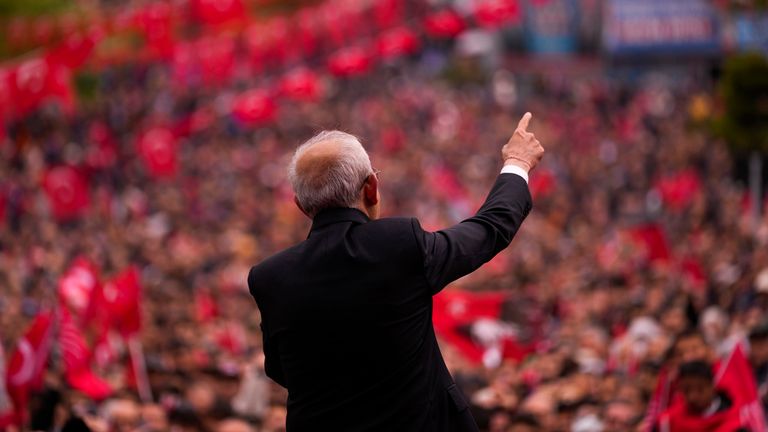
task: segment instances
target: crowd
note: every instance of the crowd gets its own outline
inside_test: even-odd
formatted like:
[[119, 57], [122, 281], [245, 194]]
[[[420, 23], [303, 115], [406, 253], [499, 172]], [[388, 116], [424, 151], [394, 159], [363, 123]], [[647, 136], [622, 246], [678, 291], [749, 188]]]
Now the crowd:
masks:
[[[125, 65], [100, 72], [96, 96], [70, 118], [49, 107], [9, 126], [8, 137], [0, 146], [0, 186], [5, 196], [0, 229], [0, 335], [7, 356], [38, 309], [56, 304], [56, 282], [77, 255], [89, 258], [108, 276], [134, 263], [140, 268], [143, 291], [141, 340], [153, 397], [141, 399], [128, 383], [122, 361], [95, 370], [117, 390], [104, 401], [92, 401], [65, 384], [55, 344], [42, 390], [34, 395], [30, 408], [32, 430], [157, 431], [283, 431], [287, 393], [264, 376], [258, 311], [245, 286], [250, 265], [306, 237], [310, 222], [295, 208], [285, 171], [294, 147], [320, 129], [339, 128], [359, 136], [380, 173], [384, 216], [417, 216], [425, 228], [439, 230], [473, 214], [500, 168], [500, 151], [524, 110], [535, 114], [530, 127], [548, 151], [542, 165], [530, 175], [535, 207], [510, 247], [480, 271], [445, 289], [508, 292], [499, 319], [515, 329], [516, 342], [527, 347], [526, 354], [486, 364], [470, 361], [452, 343], [442, 343], [443, 354], [483, 431], [639, 431], [663, 374], [691, 362], [721, 363], [739, 342], [746, 346], [765, 406], [768, 381], [768, 210], [757, 223], [750, 216], [750, 203], [726, 143], [710, 136], [702, 124], [713, 108], [714, 86], [708, 79], [667, 77], [629, 81], [610, 79], [598, 72], [578, 76], [552, 71], [518, 73], [477, 68], [473, 62], [433, 52], [414, 62], [337, 84], [327, 99], [313, 103], [285, 103], [274, 124], [253, 129], [216, 112], [225, 91], [204, 89], [175, 90], [165, 65]], [[114, 164], [88, 168], [91, 203], [83, 216], [62, 224], [55, 219], [39, 182], [46, 167], [64, 163], [85, 167], [94, 124], [105, 125], [120, 149]], [[176, 121], [204, 107], [214, 114], [211, 123], [180, 141], [180, 173], [169, 179], [154, 179], [135, 152], [136, 132], [155, 123]], [[451, 72], [440, 76], [434, 64], [444, 61]]]

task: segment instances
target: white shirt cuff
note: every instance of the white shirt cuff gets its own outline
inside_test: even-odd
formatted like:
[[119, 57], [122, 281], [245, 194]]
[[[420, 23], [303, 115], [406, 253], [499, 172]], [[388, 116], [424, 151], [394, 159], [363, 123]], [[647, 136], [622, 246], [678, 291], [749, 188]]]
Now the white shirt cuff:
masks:
[[522, 168], [518, 166], [514, 165], [506, 165], [501, 169], [501, 174], [507, 173], [511, 174], [515, 174], [523, 178], [527, 184], [529, 180], [528, 172]]

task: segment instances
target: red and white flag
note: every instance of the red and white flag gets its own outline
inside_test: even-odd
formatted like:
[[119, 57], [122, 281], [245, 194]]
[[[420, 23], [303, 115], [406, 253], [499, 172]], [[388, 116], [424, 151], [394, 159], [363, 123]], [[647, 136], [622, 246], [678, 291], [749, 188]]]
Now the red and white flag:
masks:
[[265, 91], [260, 89], [254, 89], [245, 92], [235, 99], [232, 109], [232, 113], [236, 119], [247, 125], [257, 125], [267, 123], [275, 119], [277, 107], [271, 95]]
[[459, 290], [445, 290], [433, 298], [433, 321], [436, 332], [447, 342], [456, 348], [466, 359], [476, 363], [483, 363], [489, 366], [498, 365], [503, 358], [514, 358], [518, 360], [531, 351], [518, 342], [515, 331], [512, 326], [499, 320], [502, 305], [508, 295], [501, 292], [474, 292]]
[[404, 21], [405, 3], [403, 0], [379, 0], [374, 2], [373, 11], [376, 23], [380, 29], [385, 29], [397, 25]]
[[102, 169], [114, 166], [117, 161], [118, 155], [118, 148], [117, 143], [113, 135], [108, 126], [104, 122], [96, 121], [90, 125], [88, 132], [88, 140], [89, 144], [86, 153], [86, 162], [89, 167], [93, 169]]
[[510, 22], [515, 22], [521, 20], [521, 15], [520, 6], [518, 0], [480, 0], [476, 2], [475, 13], [475, 18], [480, 26], [491, 28], [498, 28]]
[[49, 62], [43, 57], [35, 57], [24, 61], [10, 71], [10, 77], [11, 90], [15, 104], [16, 115], [23, 116], [36, 109], [43, 101], [47, 96], [49, 76], [51, 74]]
[[84, 33], [77, 31], [65, 36], [63, 41], [50, 52], [51, 59], [55, 62], [71, 69], [75, 69], [83, 65], [88, 59], [99, 41], [103, 35], [100, 31], [95, 30], [90, 32]]
[[205, 36], [196, 41], [195, 48], [198, 66], [204, 83], [211, 85], [221, 84], [227, 81], [233, 75], [235, 64], [235, 41], [233, 37], [226, 35], [218, 36]]
[[77, 218], [81, 215], [90, 204], [89, 189], [88, 183], [85, 177], [79, 170], [74, 167], [66, 165], [63, 165], [49, 169], [44, 175], [43, 180], [43, 188], [47, 196], [51, 210], [55, 218], [60, 221], [65, 221]]
[[463, 32], [467, 28], [463, 18], [459, 15], [454, 10], [449, 8], [434, 13], [426, 17], [424, 21], [424, 28], [428, 35], [434, 38], [441, 39], [452, 38]]
[[77, 257], [72, 263], [68, 270], [60, 277], [58, 284], [58, 295], [61, 306], [62, 305], [79, 317], [85, 317], [95, 290], [98, 284], [98, 271], [95, 264], [84, 257]]
[[319, 78], [316, 73], [307, 68], [297, 68], [287, 73], [281, 80], [279, 84], [280, 94], [292, 99], [301, 101], [312, 102], [317, 100], [322, 96], [323, 88]]
[[741, 344], [737, 344], [728, 357], [721, 365], [715, 379], [716, 387], [726, 391], [733, 399], [733, 403], [740, 411], [741, 425], [752, 431], [768, 431], [768, 427], [760, 404], [754, 372], [745, 354]]
[[192, 0], [190, 5], [194, 15], [197, 20], [203, 23], [211, 25], [217, 25], [245, 19], [245, 6], [243, 0]]
[[140, 331], [141, 325], [141, 314], [140, 310], [141, 294], [140, 274], [137, 266], [130, 266], [103, 284], [102, 293], [102, 307], [109, 320], [109, 325], [123, 335], [126, 339]]
[[174, 38], [172, 24], [172, 9], [170, 4], [158, 1], [147, 5], [134, 16], [137, 21], [137, 26], [142, 30], [151, 56], [165, 59], [170, 58], [173, 53], [174, 43]]
[[178, 170], [178, 164], [177, 155], [178, 143], [176, 138], [169, 129], [162, 127], [154, 127], [142, 134], [139, 138], [137, 144], [138, 153], [145, 167], [150, 175], [156, 178], [165, 178], [175, 176]]
[[362, 75], [370, 69], [373, 63], [373, 60], [370, 54], [370, 50], [362, 46], [350, 46], [352, 47], [343, 48], [331, 55], [328, 61], [328, 67], [331, 73], [339, 77], [349, 77]]
[[376, 43], [379, 56], [384, 59], [388, 60], [416, 53], [420, 48], [420, 41], [415, 32], [405, 26], [400, 26], [384, 32], [378, 39]]
[[113, 391], [111, 387], [106, 381], [94, 374], [91, 368], [91, 351], [81, 331], [76, 325], [70, 314], [65, 308], [61, 308], [61, 323], [59, 341], [61, 349], [65, 373], [65, 379], [70, 386], [95, 400], [101, 400], [109, 396]]
[[17, 343], [16, 348], [11, 356], [7, 366], [6, 377], [7, 391], [14, 406], [14, 423], [18, 425], [26, 424], [28, 415], [27, 409], [30, 391], [41, 388], [43, 380], [43, 374], [52, 345], [52, 312], [46, 311], [38, 314], [25, 333]]

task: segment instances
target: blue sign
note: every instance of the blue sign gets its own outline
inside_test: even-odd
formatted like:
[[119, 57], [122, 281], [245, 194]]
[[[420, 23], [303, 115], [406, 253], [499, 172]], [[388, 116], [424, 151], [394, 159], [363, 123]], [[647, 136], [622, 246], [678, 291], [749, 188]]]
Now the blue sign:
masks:
[[719, 27], [717, 17], [709, 3], [704, 0], [609, 0], [606, 5], [603, 39], [604, 47], [607, 52], [614, 55], [672, 54], [677, 55], [703, 55], [719, 53], [720, 48]]

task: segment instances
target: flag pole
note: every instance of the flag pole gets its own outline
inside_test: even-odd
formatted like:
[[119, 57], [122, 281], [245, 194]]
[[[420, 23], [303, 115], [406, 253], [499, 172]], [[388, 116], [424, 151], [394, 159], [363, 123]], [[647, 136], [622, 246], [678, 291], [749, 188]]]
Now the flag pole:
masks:
[[143, 347], [140, 340], [135, 336], [131, 336], [128, 341], [128, 345], [131, 363], [136, 380], [137, 389], [140, 399], [145, 403], [151, 403], [153, 400], [146, 369], [145, 359], [143, 352]]

